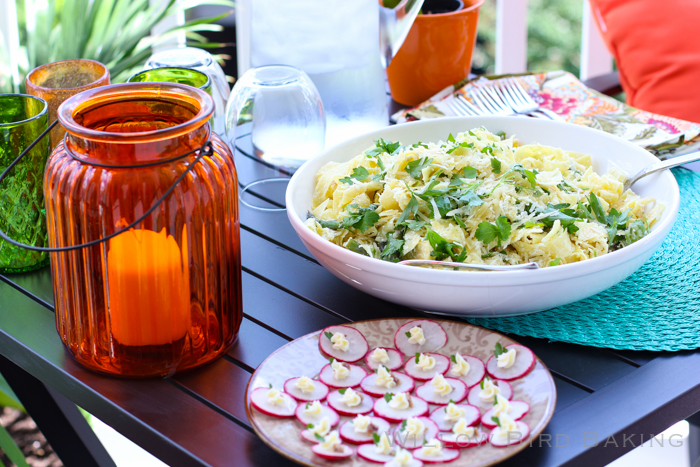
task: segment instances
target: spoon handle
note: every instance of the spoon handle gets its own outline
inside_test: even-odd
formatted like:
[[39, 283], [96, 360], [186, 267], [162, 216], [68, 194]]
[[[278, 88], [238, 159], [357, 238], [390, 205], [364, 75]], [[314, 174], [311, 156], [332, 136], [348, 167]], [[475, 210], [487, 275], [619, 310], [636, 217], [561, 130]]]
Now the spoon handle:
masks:
[[624, 186], [625, 190], [633, 185], [637, 181], [642, 178], [654, 173], [688, 163], [700, 160], [700, 151], [695, 151], [688, 154], [668, 159], [651, 165], [643, 169], [632, 178], [628, 179]]
[[444, 261], [414, 259], [416, 260], [404, 260], [397, 263], [400, 264], [411, 265], [415, 266], [438, 265], [460, 268], [493, 271], [505, 271], [531, 269], [539, 269], [539, 264], [533, 262], [515, 265], [499, 265], [477, 264], [463, 263]]

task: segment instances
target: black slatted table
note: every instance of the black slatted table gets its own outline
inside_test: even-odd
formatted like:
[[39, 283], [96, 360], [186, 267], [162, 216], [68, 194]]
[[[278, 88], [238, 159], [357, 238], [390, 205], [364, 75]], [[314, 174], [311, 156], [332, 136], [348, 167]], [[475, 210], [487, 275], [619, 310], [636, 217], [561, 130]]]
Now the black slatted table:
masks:
[[[271, 352], [289, 341], [328, 325], [379, 317], [426, 316], [418, 312], [365, 295], [337, 279], [316, 262], [297, 237], [283, 212], [262, 212], [241, 205], [244, 319], [237, 344], [220, 360], [203, 368], [165, 379], [127, 380], [98, 375], [82, 368], [67, 356], [55, 328], [51, 276], [48, 268], [27, 274], [0, 276], [0, 369], [67, 466], [114, 465], [70, 401], [90, 412], [163, 461], [174, 466], [288, 466], [293, 464], [270, 449], [254, 434], [247, 419], [244, 404], [244, 391], [252, 372]], [[543, 435], [532, 446], [502, 465], [507, 466], [550, 467], [557, 466], [599, 466], [615, 459], [680, 420], [685, 419], [700, 410], [700, 352], [663, 353], [641, 352], [619, 352], [512, 336], [535, 351], [553, 373], [558, 391], [557, 411]], [[237, 167], [242, 184], [261, 178], [287, 175], [261, 164], [250, 152], [248, 136], [238, 139]], [[268, 207], [283, 205], [283, 189], [254, 191], [245, 198]]]

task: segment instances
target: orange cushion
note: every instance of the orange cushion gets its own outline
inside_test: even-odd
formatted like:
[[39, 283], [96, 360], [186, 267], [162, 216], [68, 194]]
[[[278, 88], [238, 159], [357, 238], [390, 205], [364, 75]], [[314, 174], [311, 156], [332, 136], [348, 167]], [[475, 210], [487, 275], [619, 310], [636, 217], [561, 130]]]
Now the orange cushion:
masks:
[[640, 0], [590, 0], [593, 12], [608, 48], [615, 58], [618, 66], [621, 84], [627, 96], [627, 103], [639, 109], [700, 123], [700, 40], [696, 39], [700, 28], [700, 0], [666, 0], [662, 1]]

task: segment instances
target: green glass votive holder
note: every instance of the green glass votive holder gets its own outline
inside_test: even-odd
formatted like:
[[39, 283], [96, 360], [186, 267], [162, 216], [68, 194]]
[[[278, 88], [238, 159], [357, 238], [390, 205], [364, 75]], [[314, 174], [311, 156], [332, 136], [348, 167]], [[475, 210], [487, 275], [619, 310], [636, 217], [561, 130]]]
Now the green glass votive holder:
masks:
[[[40, 141], [11, 171], [6, 179], [0, 182], [0, 227], [10, 238], [26, 244], [43, 247], [47, 247], [47, 234], [43, 190], [43, 180], [45, 168], [49, 153], [49, 136]], [[48, 105], [43, 99], [21, 94], [0, 94], [0, 174], [48, 127]], [[48, 253], [34, 251], [12, 245], [0, 239], [0, 273], [13, 273], [30, 271], [47, 265], [49, 261]]]
[[131, 76], [127, 82], [131, 83], [154, 82], [167, 82], [184, 84], [198, 88], [212, 95], [212, 89], [211, 81], [207, 74], [193, 69], [174, 67], [162, 67], [142, 71]]

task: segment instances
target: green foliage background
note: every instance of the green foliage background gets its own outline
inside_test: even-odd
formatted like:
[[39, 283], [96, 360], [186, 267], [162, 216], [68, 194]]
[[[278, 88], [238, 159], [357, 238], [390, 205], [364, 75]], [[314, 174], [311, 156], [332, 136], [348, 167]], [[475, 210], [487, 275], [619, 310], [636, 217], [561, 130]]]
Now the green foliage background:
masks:
[[[528, 0], [528, 57], [527, 70], [534, 71], [567, 70], [578, 76], [580, 66], [581, 26], [583, 14], [583, 0]], [[494, 73], [496, 22], [496, 0], [486, 0], [480, 12], [477, 45], [473, 60], [473, 71], [478, 74]]]

